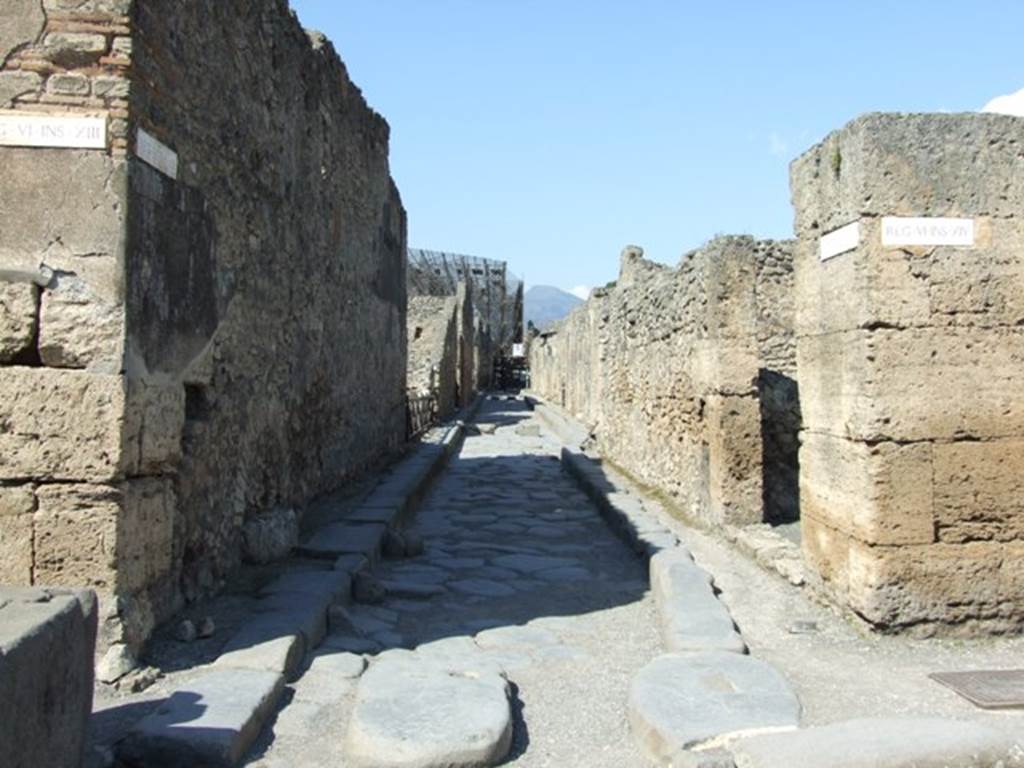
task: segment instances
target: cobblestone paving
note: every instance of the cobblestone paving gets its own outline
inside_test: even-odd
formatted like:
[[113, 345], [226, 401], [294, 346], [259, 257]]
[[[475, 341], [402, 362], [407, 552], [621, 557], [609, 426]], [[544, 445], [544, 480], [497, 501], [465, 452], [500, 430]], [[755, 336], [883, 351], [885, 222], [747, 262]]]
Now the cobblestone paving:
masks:
[[515, 720], [512, 749], [506, 764], [521, 766], [646, 766], [635, 750], [625, 720], [626, 693], [633, 674], [660, 652], [653, 606], [648, 596], [645, 565], [609, 531], [592, 505], [559, 467], [557, 441], [549, 436], [520, 401], [487, 400], [472, 432], [418, 512], [416, 526], [425, 536], [426, 552], [413, 560], [385, 561], [375, 574], [387, 583], [391, 596], [381, 605], [348, 608], [348, 626], [335, 626], [304, 675], [292, 685], [284, 706], [247, 765], [269, 767], [345, 765], [343, 743], [363, 662], [346, 651], [379, 646], [379, 652], [366, 654], [370, 664], [399, 652], [389, 649], [416, 649], [419, 657], [434, 656], [481, 664], [492, 661], [505, 669], [512, 685]]

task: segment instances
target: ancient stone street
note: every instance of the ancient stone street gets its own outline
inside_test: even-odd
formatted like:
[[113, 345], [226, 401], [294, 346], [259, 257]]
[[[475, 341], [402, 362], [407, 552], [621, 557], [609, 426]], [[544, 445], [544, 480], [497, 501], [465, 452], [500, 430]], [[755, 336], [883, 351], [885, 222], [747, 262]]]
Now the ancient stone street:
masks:
[[[510, 684], [511, 764], [527, 766], [647, 766], [634, 747], [624, 712], [632, 675], [660, 652], [654, 606], [647, 592], [646, 565], [614, 535], [592, 504], [558, 464], [560, 444], [519, 400], [488, 400], [461, 450], [420, 507], [414, 527], [424, 534], [426, 550], [419, 558], [383, 562], [377, 573], [390, 595], [380, 606], [353, 605], [346, 609], [350, 626], [332, 629], [252, 757], [250, 766], [441, 765], [436, 755], [459, 750], [458, 726], [487, 704], [487, 692], [439, 691], [450, 700], [430, 699], [431, 670], [503, 671]], [[395, 741], [383, 738], [389, 727], [398, 728], [405, 709], [417, 706], [421, 695], [430, 710], [444, 706], [444, 717], [430, 718], [426, 711], [418, 732], [404, 734], [408, 762], [396, 762]], [[373, 646], [381, 650], [368, 655], [370, 671], [396, 663], [407, 665], [398, 683], [354, 674], [360, 667], [346, 651], [364, 651]], [[395, 705], [357, 716], [364, 701], [391, 694]], [[359, 751], [360, 761], [349, 763], [350, 751]], [[436, 762], [416, 761], [433, 754]]]

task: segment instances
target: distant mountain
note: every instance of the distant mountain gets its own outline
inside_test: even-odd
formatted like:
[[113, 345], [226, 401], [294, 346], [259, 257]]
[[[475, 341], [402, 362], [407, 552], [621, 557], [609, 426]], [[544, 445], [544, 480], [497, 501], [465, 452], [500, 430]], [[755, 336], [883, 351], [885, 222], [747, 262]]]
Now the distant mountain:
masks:
[[574, 295], [552, 286], [535, 285], [529, 288], [524, 294], [524, 322], [532, 322], [539, 330], [545, 330], [552, 324], [568, 315], [571, 310], [583, 303], [581, 299]]

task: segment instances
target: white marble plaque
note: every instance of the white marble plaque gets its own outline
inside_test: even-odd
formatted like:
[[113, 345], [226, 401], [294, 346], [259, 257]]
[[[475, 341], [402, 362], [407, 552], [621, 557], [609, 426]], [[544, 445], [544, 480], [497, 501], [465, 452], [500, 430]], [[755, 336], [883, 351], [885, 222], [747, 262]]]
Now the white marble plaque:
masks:
[[975, 243], [975, 223], [973, 219], [966, 218], [918, 217], [883, 217], [881, 238], [883, 247], [915, 246], [954, 246], [973, 247]]
[[178, 155], [170, 148], [139, 127], [136, 138], [136, 156], [157, 170], [173, 179], [177, 179], [178, 165]]
[[822, 236], [820, 240], [820, 260], [824, 261], [852, 250], [859, 246], [860, 240], [860, 222], [853, 222]]
[[107, 143], [107, 121], [105, 117], [91, 117], [27, 114], [15, 111], [0, 112], [0, 146], [106, 149]]

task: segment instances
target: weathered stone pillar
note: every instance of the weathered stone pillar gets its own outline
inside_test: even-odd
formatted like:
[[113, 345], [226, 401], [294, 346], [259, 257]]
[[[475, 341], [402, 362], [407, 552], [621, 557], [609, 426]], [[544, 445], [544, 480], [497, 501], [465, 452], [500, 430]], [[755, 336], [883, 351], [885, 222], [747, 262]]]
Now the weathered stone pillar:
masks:
[[799, 386], [803, 418], [800, 494], [805, 557], [831, 595], [878, 627], [923, 633], [1017, 630], [1024, 619], [1024, 237], [1024, 119], [991, 115], [871, 115], [860, 117], [797, 159], [790, 168], [798, 243], [796, 275]]

